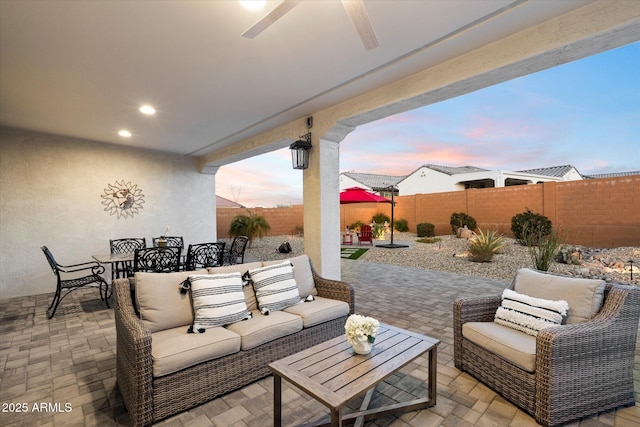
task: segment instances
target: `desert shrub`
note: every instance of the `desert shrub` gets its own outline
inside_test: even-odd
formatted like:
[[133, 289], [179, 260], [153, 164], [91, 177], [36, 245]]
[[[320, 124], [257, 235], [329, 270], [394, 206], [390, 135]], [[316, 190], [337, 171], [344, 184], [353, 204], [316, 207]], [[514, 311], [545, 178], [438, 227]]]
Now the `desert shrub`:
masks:
[[469, 259], [475, 262], [490, 262], [493, 257], [505, 244], [503, 237], [496, 231], [492, 230], [485, 232], [479, 229], [476, 235], [469, 240], [469, 251], [471, 255]]
[[399, 232], [407, 232], [409, 231], [408, 222], [406, 219], [400, 219], [394, 220], [394, 229]]
[[420, 237], [435, 237], [435, 228], [434, 224], [428, 223], [421, 223], [417, 224], [417, 236]]
[[383, 224], [386, 222], [384, 221], [389, 222], [390, 221], [390, 217], [383, 213], [379, 212], [372, 216], [372, 221], [377, 224]]
[[469, 230], [475, 231], [477, 227], [476, 220], [471, 216], [463, 212], [456, 213], [452, 213], [450, 219], [450, 223], [452, 230], [452, 234], [456, 235], [458, 228], [464, 227], [466, 225]]
[[437, 237], [425, 237], [427, 238], [417, 239], [416, 242], [421, 243], [431, 244], [436, 243], [441, 241], [441, 239]]
[[257, 237], [262, 238], [270, 230], [270, 226], [264, 216], [247, 211], [246, 215], [241, 214], [234, 217], [230, 224], [229, 233], [230, 237], [245, 236], [249, 237], [249, 244], [253, 243], [253, 238]]
[[552, 232], [552, 222], [544, 215], [532, 212], [530, 209], [526, 208], [525, 212], [514, 215], [511, 220], [511, 230], [516, 240], [522, 245], [528, 245], [524, 238], [525, 230], [528, 230], [528, 238], [530, 242], [534, 239], [540, 239], [548, 235]]
[[544, 271], [548, 271], [551, 263], [559, 251], [562, 244], [561, 239], [556, 231], [551, 230], [548, 234], [544, 234], [540, 230], [532, 229], [525, 225], [523, 232], [523, 239], [528, 249], [533, 265], [537, 270]]
[[373, 238], [379, 240], [383, 240], [386, 238], [385, 233], [385, 226], [381, 224], [376, 223], [372, 228], [372, 234]]
[[366, 225], [364, 223], [359, 220], [348, 226], [350, 230], [354, 230], [357, 232], [359, 232], [362, 225]]

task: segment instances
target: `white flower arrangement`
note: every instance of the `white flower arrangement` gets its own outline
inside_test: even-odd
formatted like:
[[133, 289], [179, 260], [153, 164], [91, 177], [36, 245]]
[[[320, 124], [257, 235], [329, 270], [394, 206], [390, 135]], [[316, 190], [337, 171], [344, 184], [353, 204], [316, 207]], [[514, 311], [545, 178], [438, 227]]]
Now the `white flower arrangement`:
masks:
[[349, 316], [345, 324], [345, 335], [348, 342], [353, 345], [357, 344], [359, 342], [368, 341], [369, 343], [373, 343], [377, 334], [379, 326], [379, 321], [373, 318], [360, 315], [354, 314]]

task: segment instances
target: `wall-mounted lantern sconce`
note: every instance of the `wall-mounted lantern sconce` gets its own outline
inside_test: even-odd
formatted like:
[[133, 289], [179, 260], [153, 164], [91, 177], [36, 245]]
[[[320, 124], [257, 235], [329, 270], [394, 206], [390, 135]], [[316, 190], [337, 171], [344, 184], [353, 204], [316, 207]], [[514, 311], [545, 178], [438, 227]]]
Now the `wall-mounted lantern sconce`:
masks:
[[310, 130], [313, 124], [313, 117], [307, 117], [307, 127], [310, 131], [307, 134], [300, 136], [300, 139], [291, 144], [289, 148], [290, 148], [292, 156], [293, 169], [307, 169], [309, 165], [309, 157], [312, 146], [311, 141], [311, 134]]

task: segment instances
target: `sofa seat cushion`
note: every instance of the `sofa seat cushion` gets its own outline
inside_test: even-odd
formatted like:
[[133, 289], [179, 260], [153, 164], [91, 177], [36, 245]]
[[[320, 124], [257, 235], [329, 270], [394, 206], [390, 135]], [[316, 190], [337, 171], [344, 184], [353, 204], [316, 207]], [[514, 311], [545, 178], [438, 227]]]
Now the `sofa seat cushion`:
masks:
[[152, 333], [152, 344], [153, 376], [158, 377], [170, 374], [194, 365], [240, 351], [241, 339], [239, 335], [222, 327], [211, 328], [202, 334], [189, 334], [186, 327], [183, 326]]
[[202, 270], [168, 273], [135, 272], [135, 292], [136, 304], [142, 321], [151, 333], [191, 324], [193, 320], [193, 313], [190, 296], [180, 292], [180, 284], [192, 274], [206, 274], [207, 269]]
[[303, 323], [301, 317], [282, 311], [273, 311], [268, 315], [263, 315], [257, 309], [252, 312], [253, 318], [228, 325], [227, 329], [237, 334], [241, 337], [241, 350], [248, 350], [281, 337], [296, 333], [302, 329]]
[[481, 347], [495, 354], [528, 372], [535, 373], [536, 343], [536, 338], [523, 332], [517, 331], [511, 328], [492, 322], [469, 322], [462, 325], [462, 334], [464, 338]]
[[604, 280], [576, 278], [563, 276], [526, 269], [518, 269], [512, 285], [514, 291], [533, 297], [554, 300], [564, 300], [568, 302], [569, 309], [567, 313], [566, 324], [573, 324], [585, 322], [593, 318], [601, 309], [604, 299], [604, 292], [606, 284]]
[[307, 301], [288, 308], [284, 309], [285, 312], [297, 315], [302, 318], [304, 328], [309, 327], [335, 319], [349, 314], [349, 304], [345, 302], [321, 297], [315, 297], [314, 301]]

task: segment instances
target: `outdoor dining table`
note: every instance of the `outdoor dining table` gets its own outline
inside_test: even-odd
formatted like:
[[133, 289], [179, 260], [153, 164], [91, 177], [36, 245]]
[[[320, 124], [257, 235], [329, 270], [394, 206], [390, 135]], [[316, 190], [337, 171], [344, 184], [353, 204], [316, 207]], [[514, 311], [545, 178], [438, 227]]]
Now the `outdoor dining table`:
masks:
[[130, 262], [134, 261], [134, 255], [133, 251], [128, 253], [110, 254], [104, 254], [92, 255], [93, 259], [102, 264], [110, 264], [112, 265], [119, 262]]

